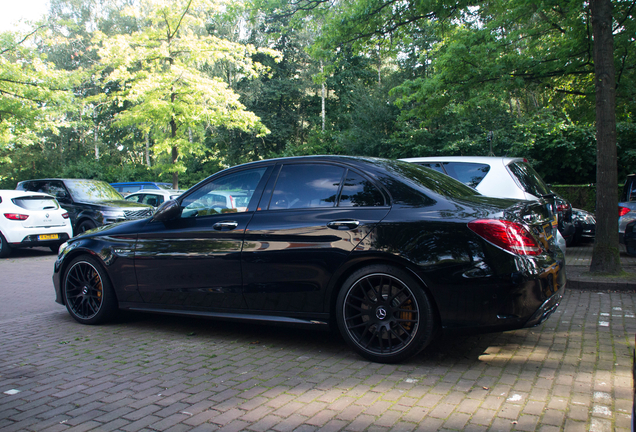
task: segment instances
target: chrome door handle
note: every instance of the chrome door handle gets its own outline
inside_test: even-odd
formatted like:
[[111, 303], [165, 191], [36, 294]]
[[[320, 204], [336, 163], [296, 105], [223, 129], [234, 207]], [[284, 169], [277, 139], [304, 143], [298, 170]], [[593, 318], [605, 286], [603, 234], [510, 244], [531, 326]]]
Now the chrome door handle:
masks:
[[337, 221], [332, 221], [328, 223], [327, 224], [328, 227], [333, 229], [340, 230], [349, 230], [357, 228], [360, 224], [360, 222], [355, 220], [335, 220]]
[[232, 221], [220, 221], [222, 222], [215, 223], [212, 227], [216, 230], [220, 230], [225, 231], [232, 230], [238, 227], [238, 222]]

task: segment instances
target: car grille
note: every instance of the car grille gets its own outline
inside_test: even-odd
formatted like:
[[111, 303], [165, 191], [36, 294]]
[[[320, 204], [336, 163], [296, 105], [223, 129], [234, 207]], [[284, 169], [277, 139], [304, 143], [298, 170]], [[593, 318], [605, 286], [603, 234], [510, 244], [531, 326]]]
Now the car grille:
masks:
[[126, 220], [131, 220], [145, 218], [153, 215], [153, 211], [152, 207], [147, 209], [137, 210], [125, 210], [124, 212]]

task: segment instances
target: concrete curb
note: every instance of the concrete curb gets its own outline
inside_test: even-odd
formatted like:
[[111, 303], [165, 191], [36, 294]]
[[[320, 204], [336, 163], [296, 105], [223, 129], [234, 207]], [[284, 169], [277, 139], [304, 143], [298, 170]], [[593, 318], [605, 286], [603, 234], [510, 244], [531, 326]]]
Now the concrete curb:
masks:
[[636, 292], [636, 268], [632, 267], [622, 267], [627, 274], [619, 277], [602, 275], [594, 275], [589, 273], [589, 267], [585, 266], [566, 266], [567, 280], [566, 288], [571, 289], [593, 291], [609, 291]]

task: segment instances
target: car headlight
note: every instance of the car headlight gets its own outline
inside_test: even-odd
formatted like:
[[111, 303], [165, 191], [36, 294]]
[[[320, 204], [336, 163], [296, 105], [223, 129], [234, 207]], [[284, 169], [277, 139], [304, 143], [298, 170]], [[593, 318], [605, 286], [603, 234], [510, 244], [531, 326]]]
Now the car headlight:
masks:
[[58, 255], [64, 254], [62, 253], [67, 249], [69, 245], [68, 242], [63, 242], [59, 247], [58, 251]]
[[105, 219], [106, 218], [125, 218], [125, 214], [124, 211], [115, 211], [107, 210], [101, 212]]

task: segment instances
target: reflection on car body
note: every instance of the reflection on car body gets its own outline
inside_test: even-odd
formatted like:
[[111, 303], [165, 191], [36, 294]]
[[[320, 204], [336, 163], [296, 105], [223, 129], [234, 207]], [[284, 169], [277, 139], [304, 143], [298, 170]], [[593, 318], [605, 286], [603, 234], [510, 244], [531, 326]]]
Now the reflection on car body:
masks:
[[572, 207], [568, 201], [552, 192], [548, 186], [528, 162], [522, 158], [485, 156], [446, 156], [444, 157], [422, 157], [406, 158], [402, 160], [428, 167], [448, 175], [475, 189], [481, 194], [494, 197], [533, 200], [544, 198], [552, 201], [553, 211], [558, 217], [557, 224], [559, 232], [568, 246], [574, 243], [575, 230], [572, 220]]
[[[350, 346], [367, 359], [382, 362], [402, 361], [426, 347], [439, 329], [507, 330], [540, 324], [557, 308], [565, 287], [564, 256], [555, 241], [546, 202], [497, 199], [483, 196], [448, 176], [409, 163], [370, 158], [315, 156], [258, 161], [224, 170], [199, 183], [175, 200], [165, 202], [152, 218], [104, 227], [77, 237], [62, 247], [55, 265], [54, 280], [57, 302], [64, 304], [76, 321], [91, 325], [109, 320], [118, 309], [323, 327], [336, 325]], [[211, 206], [211, 195], [225, 198], [225, 210]]]

